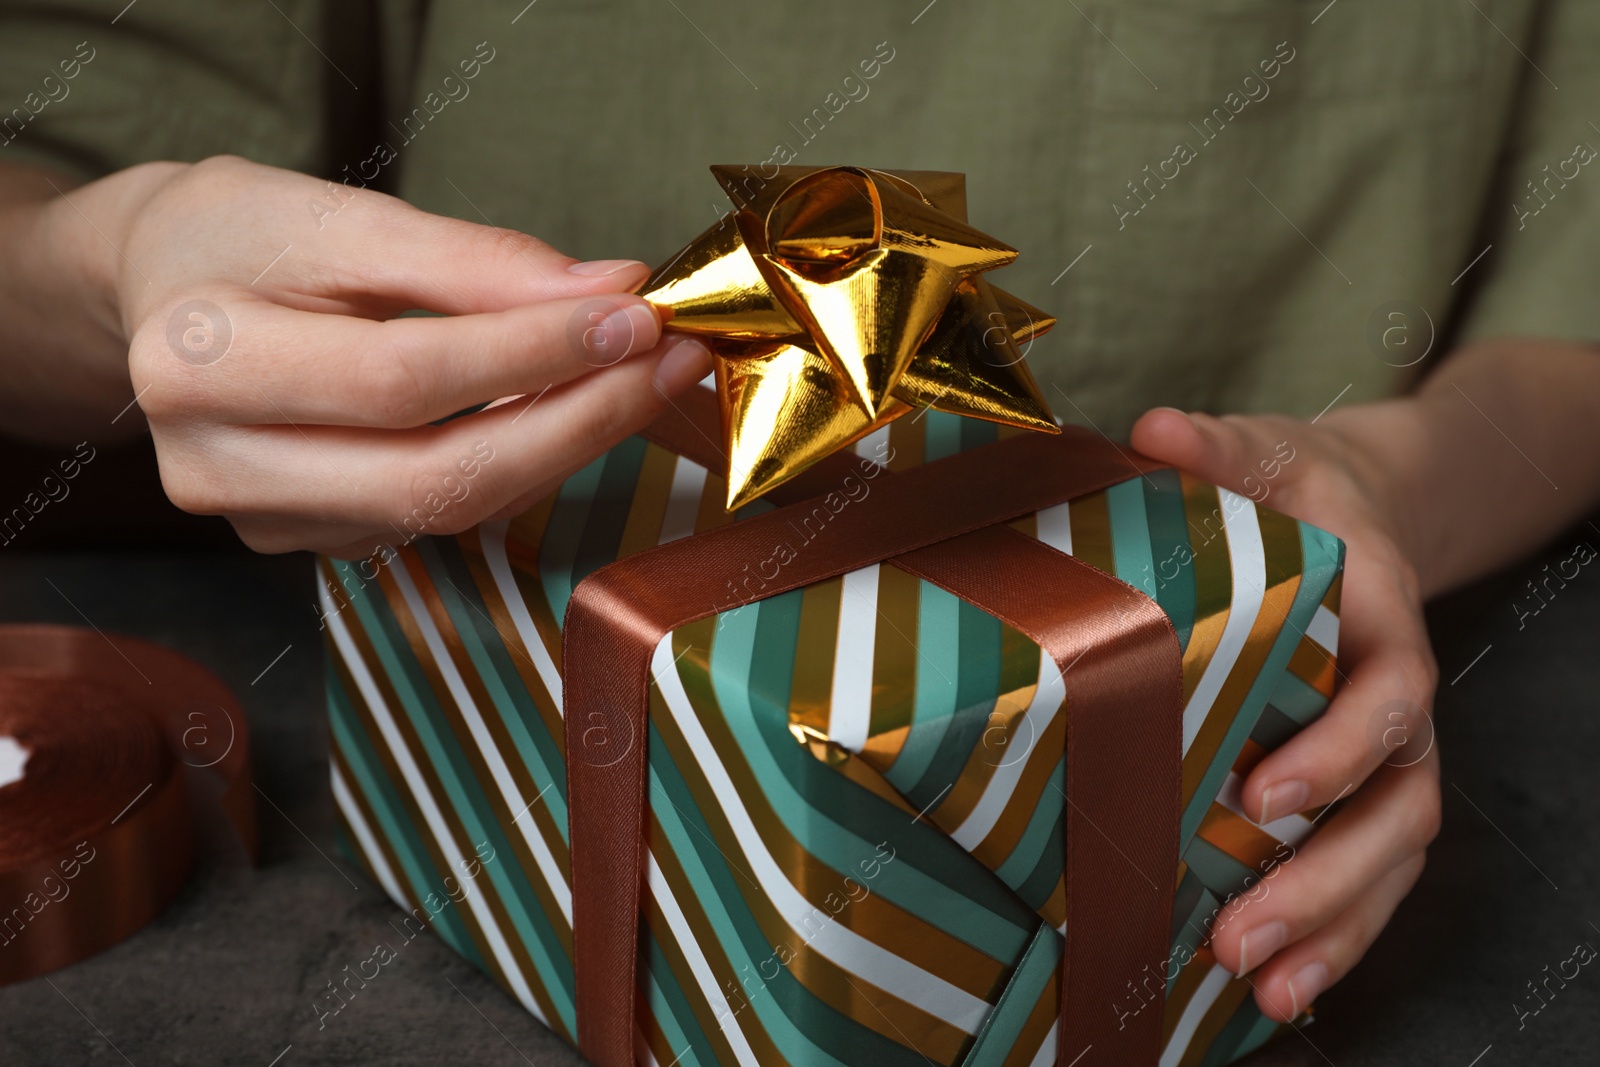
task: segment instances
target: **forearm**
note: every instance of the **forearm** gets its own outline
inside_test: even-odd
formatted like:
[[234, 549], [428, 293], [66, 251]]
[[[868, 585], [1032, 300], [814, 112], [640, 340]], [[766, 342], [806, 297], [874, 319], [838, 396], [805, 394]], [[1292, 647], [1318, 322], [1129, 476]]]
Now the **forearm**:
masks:
[[64, 175], [22, 165], [0, 165], [0, 434], [50, 442], [126, 437], [141, 431], [143, 421], [135, 416], [110, 423], [131, 398], [126, 366], [127, 339], [114, 294], [120, 268], [120, 201], [136, 190], [119, 178], [80, 187]]
[[1537, 547], [1600, 503], [1600, 348], [1569, 342], [1535, 339], [1495, 339], [1460, 348], [1404, 400], [1351, 408], [1328, 416], [1329, 427], [1349, 436], [1366, 458], [1365, 472], [1390, 502], [1401, 544], [1415, 567], [1425, 596], [1435, 595], [1490, 572]]

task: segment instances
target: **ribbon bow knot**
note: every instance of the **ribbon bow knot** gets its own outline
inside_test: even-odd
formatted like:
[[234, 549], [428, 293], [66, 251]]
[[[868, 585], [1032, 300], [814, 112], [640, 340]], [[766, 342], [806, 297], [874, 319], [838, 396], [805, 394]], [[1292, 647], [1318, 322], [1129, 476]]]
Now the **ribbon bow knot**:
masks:
[[988, 284], [980, 275], [1015, 260], [1018, 252], [966, 223], [964, 175], [939, 172], [885, 172], [853, 167], [779, 167], [771, 180], [732, 166], [713, 166], [713, 172], [736, 207], [659, 269], [642, 285], [639, 294], [670, 313], [668, 328], [704, 337], [713, 352], [728, 468], [728, 511], [741, 507], [825, 457], [919, 406], [1047, 432], [1059, 432], [1018, 348], [1049, 328], [1055, 318]]

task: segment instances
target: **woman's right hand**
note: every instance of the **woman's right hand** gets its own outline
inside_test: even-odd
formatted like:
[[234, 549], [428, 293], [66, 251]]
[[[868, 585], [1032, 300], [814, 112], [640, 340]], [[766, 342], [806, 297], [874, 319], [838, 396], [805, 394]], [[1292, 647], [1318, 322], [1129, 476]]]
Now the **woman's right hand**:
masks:
[[[356, 558], [423, 533], [451, 533], [527, 505], [625, 436], [641, 428], [710, 369], [709, 353], [698, 341], [662, 336], [660, 318], [633, 290], [649, 271], [634, 261], [576, 262], [530, 236], [424, 213], [395, 198], [229, 157], [192, 164], [146, 164], [43, 200], [21, 225], [7, 208], [14, 254], [32, 242], [46, 272], [64, 271], [78, 295], [71, 350], [52, 353], [45, 331], [8, 330], [1, 355], [14, 393], [18, 360], [35, 364], [40, 406], [71, 405], [71, 396], [136, 398], [154, 437], [165, 492], [184, 511], [225, 516], [250, 547], [269, 552], [308, 549]], [[506, 401], [436, 426], [453, 413], [498, 399]], [[444, 317], [395, 317], [414, 308]]]

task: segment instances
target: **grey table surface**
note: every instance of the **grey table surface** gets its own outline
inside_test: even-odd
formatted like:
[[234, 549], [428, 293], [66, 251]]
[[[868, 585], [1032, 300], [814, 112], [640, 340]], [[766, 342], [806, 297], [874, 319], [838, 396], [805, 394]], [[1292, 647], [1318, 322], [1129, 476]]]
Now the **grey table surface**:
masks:
[[[164, 643], [208, 665], [239, 693], [251, 723], [263, 848], [256, 869], [221, 849], [207, 852], [174, 906], [142, 932], [111, 950], [49, 976], [0, 989], [0, 1064], [235, 1064], [282, 1067], [355, 1064], [577, 1065], [578, 1057], [431, 935], [416, 938], [336, 1015], [320, 1020], [313, 1001], [344, 968], [366, 958], [402, 913], [334, 851], [321, 681], [322, 657], [313, 608], [310, 559], [222, 551], [150, 553], [0, 551], [0, 620], [83, 623]], [[1316, 1024], [1258, 1053], [1251, 1066], [1600, 1064], [1600, 967], [1583, 970], [1542, 1011], [1519, 1022], [1515, 1004], [1531, 1005], [1526, 988], [1585, 941], [1600, 947], [1600, 790], [1595, 789], [1600, 722], [1600, 576], [1585, 570], [1539, 612], [1520, 619], [1513, 606], [1545, 563], [1563, 559], [1580, 538], [1600, 547], [1600, 528], [1582, 524], [1545, 553], [1432, 607], [1430, 617], [1443, 677], [1436, 715], [1442, 754], [1445, 825], [1419, 886], [1363, 963], [1321, 1002]]]

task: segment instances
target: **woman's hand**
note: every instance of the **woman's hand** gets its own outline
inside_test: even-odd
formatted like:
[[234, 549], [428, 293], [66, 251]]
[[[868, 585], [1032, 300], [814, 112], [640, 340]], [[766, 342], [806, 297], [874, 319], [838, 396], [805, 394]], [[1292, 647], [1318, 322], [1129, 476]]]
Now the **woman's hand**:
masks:
[[[709, 354], [700, 342], [663, 338], [652, 306], [630, 293], [649, 272], [636, 261], [576, 262], [529, 236], [424, 213], [396, 199], [225, 156], [194, 164], [149, 164], [5, 210], [12, 274], [31, 246], [44, 276], [22, 279], [37, 290], [70, 292], [78, 306], [64, 309], [75, 336], [53, 355], [46, 327], [11, 329], [0, 352], [0, 376], [27, 385], [23, 357], [52, 365], [33, 394], [14, 388], [7, 422], [38, 437], [81, 419], [88, 405], [107, 420], [134, 398], [151, 427], [167, 495], [184, 511], [227, 516], [245, 542], [261, 552], [309, 549], [356, 557], [425, 533], [452, 533], [528, 503], [659, 413], [674, 395], [709, 373]], [[438, 426], [432, 424], [471, 406], [506, 401]], [[446, 317], [395, 317], [416, 308]], [[139, 423], [131, 411], [107, 431]]]
[[1276, 1020], [1290, 1021], [1358, 962], [1423, 871], [1424, 851], [1440, 827], [1439, 759], [1429, 718], [1437, 676], [1422, 613], [1423, 592], [1416, 568], [1401, 547], [1407, 534], [1380, 462], [1367, 442], [1393, 440], [1409, 416], [1407, 401], [1337, 411], [1315, 425], [1284, 417], [1187, 415], [1169, 408], [1150, 411], [1135, 426], [1131, 442], [1139, 451], [1340, 536], [1347, 545], [1338, 654], [1340, 684], [1326, 713], [1255, 767], [1243, 786], [1243, 806], [1259, 824], [1342, 800], [1293, 858], [1273, 871], [1266, 893], [1235, 898], [1213, 927], [1211, 944], [1219, 961], [1251, 981], [1259, 1009]]

